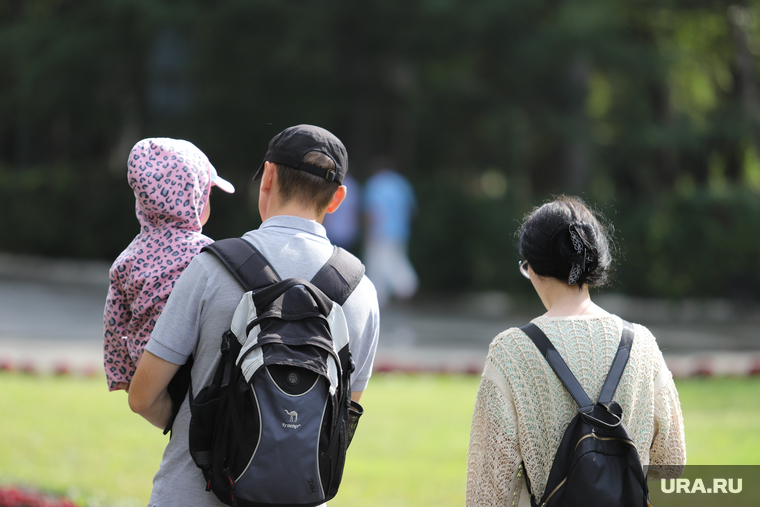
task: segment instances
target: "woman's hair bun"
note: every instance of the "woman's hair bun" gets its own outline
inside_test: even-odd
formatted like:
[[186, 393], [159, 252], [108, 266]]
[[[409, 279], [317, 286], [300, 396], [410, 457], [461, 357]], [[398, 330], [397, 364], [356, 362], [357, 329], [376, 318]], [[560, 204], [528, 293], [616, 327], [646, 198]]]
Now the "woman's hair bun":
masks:
[[586, 284], [592, 286], [603, 286], [608, 282], [612, 261], [609, 233], [611, 226], [606, 226], [602, 216], [589, 208], [581, 199], [576, 197], [561, 196], [535, 209], [527, 215], [518, 231], [519, 237], [519, 254], [527, 260], [534, 272], [540, 276], [549, 276], [573, 285], [578, 284], [579, 288]]

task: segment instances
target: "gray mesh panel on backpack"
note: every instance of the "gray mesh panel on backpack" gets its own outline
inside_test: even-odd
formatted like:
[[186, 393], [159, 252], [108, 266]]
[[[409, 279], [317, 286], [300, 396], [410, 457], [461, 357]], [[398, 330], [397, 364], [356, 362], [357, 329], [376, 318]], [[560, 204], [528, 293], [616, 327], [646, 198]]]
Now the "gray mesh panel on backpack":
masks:
[[323, 501], [325, 497], [319, 473], [319, 436], [325, 413], [328, 387], [326, 379], [320, 376], [314, 386], [302, 395], [290, 395], [279, 389], [265, 368], [261, 368], [253, 375], [251, 392], [257, 407], [280, 407], [280, 410], [259, 410], [261, 417], [261, 438], [247, 468], [236, 481], [237, 498], [263, 503], [290, 503], [297, 504]]

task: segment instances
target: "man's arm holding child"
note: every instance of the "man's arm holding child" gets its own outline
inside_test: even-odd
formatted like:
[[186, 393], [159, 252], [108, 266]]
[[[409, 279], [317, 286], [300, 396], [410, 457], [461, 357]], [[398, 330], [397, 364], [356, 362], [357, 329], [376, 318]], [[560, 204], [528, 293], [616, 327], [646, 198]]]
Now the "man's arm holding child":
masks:
[[172, 413], [172, 403], [167, 388], [171, 380], [179, 369], [180, 365], [174, 364], [158, 357], [146, 350], [142, 356], [131, 384], [128, 398], [130, 409], [144, 418], [153, 425], [163, 430], [167, 425]]

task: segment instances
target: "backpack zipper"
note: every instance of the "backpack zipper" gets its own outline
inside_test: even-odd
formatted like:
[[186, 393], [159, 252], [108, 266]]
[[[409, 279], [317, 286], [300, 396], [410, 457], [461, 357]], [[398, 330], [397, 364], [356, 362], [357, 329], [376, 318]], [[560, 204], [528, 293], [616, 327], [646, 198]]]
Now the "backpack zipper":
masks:
[[576, 443], [575, 450], [579, 446], [581, 442], [588, 438], [594, 438], [598, 440], [605, 441], [612, 441], [616, 440], [621, 441], [628, 444], [632, 446], [636, 449], [635, 443], [629, 439], [618, 437], [603, 437], [597, 436], [593, 430], [590, 434], [585, 435]]
[[551, 493], [541, 505], [540, 507], [546, 507], [548, 503], [551, 498], [565, 483], [567, 479], [567, 477], [565, 477], [555, 488]]
[[[635, 449], [637, 449], [635, 443], [629, 439], [622, 438], [618, 437], [603, 437], [597, 436], [593, 430], [590, 434], [585, 435], [576, 443], [575, 450], [579, 446], [581, 442], [588, 438], [594, 438], [598, 440], [605, 441], [609, 441], [616, 440], [621, 441], [630, 445]], [[546, 507], [549, 501], [556, 492], [566, 483], [567, 477], [565, 477], [554, 489], [546, 499], [541, 505], [540, 507]]]

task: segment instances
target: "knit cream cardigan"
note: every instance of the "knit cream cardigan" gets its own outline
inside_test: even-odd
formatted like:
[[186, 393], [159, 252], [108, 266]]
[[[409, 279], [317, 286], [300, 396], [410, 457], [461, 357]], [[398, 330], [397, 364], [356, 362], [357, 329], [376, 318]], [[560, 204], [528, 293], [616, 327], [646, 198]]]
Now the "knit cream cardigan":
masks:
[[[472, 423], [468, 459], [466, 505], [472, 507], [517, 505], [530, 507], [529, 494], [519, 465], [524, 462], [535, 494], [539, 498], [543, 494], [554, 457], [567, 425], [577, 412], [577, 406], [531, 340], [518, 328], [511, 328], [496, 336], [490, 347], [476, 400]], [[672, 377], [654, 338], [646, 327], [634, 325], [635, 336], [629, 361], [614, 398], [624, 409], [623, 423], [637, 447], [642, 465], [673, 465], [649, 470], [649, 480], [680, 475], [686, 456], [683, 422], [679, 399]], [[550, 339], [582, 386], [593, 400], [597, 399], [620, 340], [622, 324], [618, 316], [539, 317], [533, 321]]]

